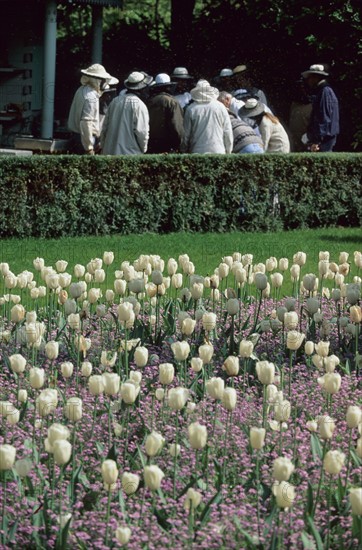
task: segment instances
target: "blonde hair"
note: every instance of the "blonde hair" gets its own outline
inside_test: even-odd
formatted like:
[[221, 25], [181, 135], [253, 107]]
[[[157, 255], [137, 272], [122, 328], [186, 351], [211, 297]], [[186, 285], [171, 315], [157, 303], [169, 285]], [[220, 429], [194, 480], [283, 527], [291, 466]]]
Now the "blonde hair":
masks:
[[272, 114], [268, 112], [264, 112], [263, 115], [270, 119], [272, 122], [272, 123], [276, 124], [280, 122], [278, 118]]

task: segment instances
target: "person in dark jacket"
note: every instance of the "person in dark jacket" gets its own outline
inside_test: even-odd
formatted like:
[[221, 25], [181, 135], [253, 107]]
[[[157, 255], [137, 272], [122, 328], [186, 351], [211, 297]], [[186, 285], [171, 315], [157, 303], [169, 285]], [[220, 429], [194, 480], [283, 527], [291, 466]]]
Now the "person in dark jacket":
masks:
[[184, 134], [183, 123], [183, 111], [179, 103], [171, 94], [176, 84], [171, 82], [169, 75], [161, 73], [156, 76], [154, 84], [150, 86], [149, 91], [150, 96], [147, 104], [150, 120], [150, 134], [148, 148], [148, 153], [158, 154], [159, 153], [176, 152], [180, 149], [180, 145]]
[[303, 72], [302, 75], [314, 95], [312, 101], [312, 110], [310, 122], [304, 141], [307, 141], [310, 152], [328, 152], [333, 151], [339, 132], [339, 105], [338, 100], [333, 90], [329, 85], [326, 80], [329, 75], [324, 65], [316, 65], [311, 66], [308, 70]]

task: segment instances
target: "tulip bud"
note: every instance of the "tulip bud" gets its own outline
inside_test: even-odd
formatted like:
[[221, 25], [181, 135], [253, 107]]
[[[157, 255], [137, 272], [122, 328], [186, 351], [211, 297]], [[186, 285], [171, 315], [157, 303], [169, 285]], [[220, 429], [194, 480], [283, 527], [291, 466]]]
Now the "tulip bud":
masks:
[[24, 320], [25, 315], [25, 311], [24, 307], [20, 304], [16, 304], [18, 305], [13, 306], [11, 310], [11, 321], [17, 323], [19, 323]]
[[90, 376], [88, 384], [90, 393], [95, 396], [102, 394], [104, 391], [105, 385], [105, 381], [102, 375], [94, 375]]
[[9, 357], [10, 366], [13, 372], [18, 374], [24, 372], [26, 365], [26, 359], [20, 354], [14, 354]]
[[25, 458], [26, 459], [22, 459], [16, 460], [14, 467], [19, 477], [24, 478], [29, 474], [33, 467], [33, 464], [29, 459]]
[[187, 389], [182, 387], [171, 388], [168, 395], [168, 399], [169, 407], [174, 410], [181, 410], [185, 405], [187, 401], [189, 393]]
[[260, 272], [256, 272], [258, 273], [255, 273], [254, 280], [256, 288], [261, 291], [265, 290], [267, 287], [268, 282], [267, 278], [265, 274]]
[[304, 334], [294, 330], [288, 332], [287, 337], [287, 348], [290, 350], [297, 350], [300, 348], [305, 337]]
[[103, 374], [104, 388], [105, 393], [108, 395], [115, 395], [119, 392], [120, 386], [120, 377], [118, 374], [114, 373], [108, 373], [108, 372]]
[[216, 314], [209, 312], [203, 315], [202, 319], [202, 323], [204, 330], [209, 332], [210, 331], [214, 330], [216, 326], [216, 319], [217, 321]]
[[341, 377], [338, 373], [332, 372], [330, 373], [326, 373], [324, 376], [324, 388], [327, 393], [332, 395], [338, 392], [340, 388], [341, 384]]
[[221, 398], [221, 402], [224, 408], [229, 411], [233, 411], [236, 407], [237, 398], [237, 394], [235, 389], [231, 387], [227, 387], [229, 388], [225, 388], [222, 394]]
[[263, 448], [265, 440], [266, 430], [263, 428], [255, 427], [251, 427], [250, 430], [250, 442], [252, 449], [257, 450], [259, 450]]
[[273, 493], [275, 494], [277, 506], [281, 508], [287, 508], [291, 507], [295, 498], [295, 487], [286, 481], [282, 481], [274, 484], [273, 487]]
[[274, 412], [275, 416], [275, 419], [279, 422], [287, 422], [290, 416], [291, 409], [291, 405], [289, 401], [287, 400], [283, 400], [275, 404]]
[[297, 328], [298, 324], [298, 314], [294, 311], [287, 311], [284, 316], [284, 319], [281, 321], [284, 322], [285, 328], [288, 330], [294, 330]]
[[193, 488], [189, 488], [186, 493], [185, 501], [184, 502], [184, 506], [185, 510], [189, 510], [194, 511], [199, 505], [202, 499], [202, 495], [197, 490], [196, 492]]
[[206, 446], [207, 438], [207, 430], [206, 426], [201, 425], [197, 422], [193, 422], [195, 423], [190, 424], [188, 428], [189, 440], [190, 444], [193, 449], [199, 450]]
[[201, 371], [203, 367], [203, 363], [202, 359], [197, 357], [193, 357], [191, 360], [191, 369], [196, 373], [201, 372]]
[[123, 491], [128, 495], [134, 494], [137, 490], [139, 485], [140, 479], [138, 475], [130, 473], [131, 472], [124, 472], [121, 479], [121, 483]]
[[224, 392], [224, 380], [218, 377], [211, 377], [206, 383], [206, 390], [208, 394], [211, 398], [219, 400], [221, 400], [223, 392]]
[[264, 385], [271, 384], [274, 382], [275, 372], [275, 368], [274, 364], [267, 361], [260, 361], [256, 363], [256, 370], [259, 381]]
[[62, 376], [66, 379], [70, 378], [72, 376], [74, 368], [73, 364], [70, 362], [64, 362], [60, 365]]
[[170, 456], [174, 458], [179, 456], [181, 451], [181, 446], [178, 444], [177, 444], [174, 443], [169, 445], [169, 452]]
[[81, 365], [81, 375], [87, 378], [91, 375], [93, 368], [91, 363], [87, 361], [83, 361]]
[[136, 365], [138, 368], [142, 368], [146, 366], [148, 361], [148, 350], [146, 347], [140, 346], [135, 349], [134, 356], [134, 358]]
[[130, 382], [126, 382], [121, 384], [120, 393], [122, 399], [125, 403], [129, 405], [133, 404], [136, 400], [139, 392], [139, 387], [137, 391], [137, 389], [134, 383]]
[[181, 325], [181, 333], [187, 336], [191, 336], [194, 331], [196, 325], [196, 321], [190, 318], [185, 318], [187, 319], [184, 319]]
[[328, 342], [321, 341], [317, 344], [315, 344], [315, 350], [318, 355], [322, 357], [327, 357], [329, 353], [329, 347], [330, 343]]
[[104, 483], [110, 486], [116, 483], [116, 482], [118, 478], [118, 470], [117, 465], [115, 461], [111, 459], [107, 459], [102, 463], [101, 470], [102, 478]]
[[56, 464], [60, 466], [64, 465], [68, 463], [71, 457], [72, 449], [72, 445], [68, 441], [64, 439], [59, 439], [61, 440], [56, 440], [53, 444], [53, 450], [54, 460]]
[[314, 343], [311, 341], [306, 341], [304, 346], [305, 354], [309, 356], [310, 355], [314, 352]]
[[81, 399], [77, 397], [72, 397], [67, 400], [64, 410], [65, 415], [70, 421], [75, 422], [79, 421], [82, 417], [82, 399]]
[[345, 454], [337, 450], [329, 450], [326, 454], [324, 458], [323, 464], [324, 470], [328, 473], [332, 475], [338, 475], [343, 467], [345, 459]]
[[160, 434], [154, 431], [152, 432], [147, 437], [145, 443], [145, 450], [146, 454], [150, 457], [153, 457], [157, 455], [161, 450], [164, 445], [165, 441], [164, 437]]
[[331, 439], [334, 431], [335, 429], [335, 423], [333, 419], [327, 415], [322, 415], [317, 419], [320, 437], [323, 439]]
[[164, 363], [159, 365], [159, 380], [162, 385], [167, 385], [171, 384], [174, 378], [174, 366], [170, 363]]
[[239, 355], [243, 358], [248, 358], [252, 355], [254, 347], [254, 343], [248, 340], [243, 340], [240, 342], [239, 349]]
[[131, 529], [128, 527], [118, 527], [115, 531], [115, 537], [119, 543], [123, 546], [127, 545], [131, 537], [132, 533]]
[[349, 491], [349, 499], [351, 506], [352, 510], [352, 514], [355, 515], [362, 516], [362, 488], [360, 487], [356, 487], [354, 488], [350, 488]]
[[202, 360], [205, 365], [210, 363], [211, 360], [214, 352], [214, 347], [210, 344], [204, 344], [199, 347], [198, 352], [199, 356]]
[[354, 306], [351, 306], [349, 311], [350, 315], [350, 318], [353, 323], [361, 323], [362, 319], [362, 311], [361, 307], [357, 305], [352, 305]]
[[23, 389], [19, 389], [17, 396], [19, 402], [22, 403], [26, 403], [27, 399], [28, 399], [28, 395], [27, 390]]
[[0, 471], [10, 470], [13, 466], [15, 461], [16, 453], [16, 448], [11, 445], [7, 444], [4, 444], [0, 445]]
[[162, 388], [157, 388], [155, 392], [155, 396], [158, 401], [163, 401], [165, 397], [165, 390]]
[[239, 358], [234, 356], [228, 356], [226, 360], [224, 361], [222, 369], [226, 372], [228, 376], [237, 376], [239, 372]]
[[348, 428], [352, 429], [357, 427], [362, 421], [362, 411], [360, 407], [356, 406], [349, 406], [347, 410], [346, 417]]
[[288, 481], [295, 469], [295, 467], [291, 461], [291, 460], [285, 457], [278, 457], [273, 461], [272, 477], [279, 482], [284, 481]]
[[32, 367], [29, 372], [29, 378], [30, 386], [34, 389], [39, 389], [44, 385], [45, 379], [45, 370], [37, 367]]
[[155, 465], [149, 466], [144, 466], [144, 480], [146, 487], [153, 491], [155, 491], [159, 489], [161, 485], [162, 480], [165, 474], [163, 472], [159, 467]]

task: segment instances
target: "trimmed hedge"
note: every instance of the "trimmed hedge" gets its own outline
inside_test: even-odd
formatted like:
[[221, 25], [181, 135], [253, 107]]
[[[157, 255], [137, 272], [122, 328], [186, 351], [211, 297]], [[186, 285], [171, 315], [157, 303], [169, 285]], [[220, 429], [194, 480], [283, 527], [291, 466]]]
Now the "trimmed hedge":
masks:
[[5, 237], [53, 237], [98, 234], [193, 231], [218, 232], [238, 230], [257, 231], [334, 226], [360, 226], [362, 217], [362, 154], [292, 154], [284, 155], [154, 155], [121, 157], [87, 156], [64, 156], [0, 157], [0, 236]]

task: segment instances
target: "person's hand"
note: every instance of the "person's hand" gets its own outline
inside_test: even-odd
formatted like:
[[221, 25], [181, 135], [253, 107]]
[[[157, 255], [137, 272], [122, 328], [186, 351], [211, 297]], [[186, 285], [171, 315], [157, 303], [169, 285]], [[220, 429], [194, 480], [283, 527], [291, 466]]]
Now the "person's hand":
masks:
[[95, 155], [95, 152], [93, 148], [86, 151], [87, 156], [88, 155]]
[[310, 149], [311, 152], [318, 152], [320, 149], [319, 144], [311, 144]]

